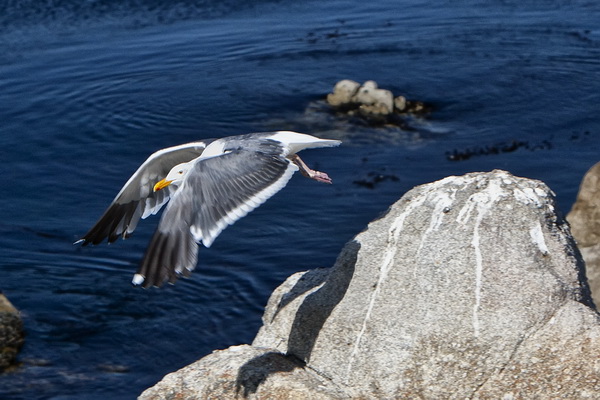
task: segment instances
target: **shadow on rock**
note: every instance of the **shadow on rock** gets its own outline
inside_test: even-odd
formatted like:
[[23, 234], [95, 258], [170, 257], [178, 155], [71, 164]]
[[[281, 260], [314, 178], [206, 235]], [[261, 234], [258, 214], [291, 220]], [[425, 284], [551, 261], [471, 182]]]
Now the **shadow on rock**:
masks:
[[276, 352], [270, 352], [253, 358], [245, 363], [239, 370], [236, 381], [236, 392], [246, 397], [250, 394], [256, 393], [259, 387], [272, 375], [283, 372], [290, 372], [297, 368], [303, 368], [309, 360], [315, 343], [323, 327], [333, 310], [344, 297], [354, 275], [355, 266], [360, 245], [357, 241], [352, 241], [346, 245], [333, 269], [317, 269], [306, 272], [276, 304], [276, 311], [270, 319], [271, 323], [277, 324], [278, 314], [298, 298], [301, 302], [294, 314], [287, 345], [287, 354]]
[[308, 362], [316, 340], [324, 324], [337, 304], [342, 300], [349, 286], [354, 274], [355, 266], [360, 245], [357, 241], [351, 241], [344, 248], [335, 267], [331, 272], [321, 288], [307, 296], [297, 310], [291, 329], [288, 342], [288, 353]]
[[287, 356], [277, 352], [270, 352], [254, 358], [245, 363], [239, 370], [236, 381], [236, 391], [239, 395], [243, 389], [243, 397], [245, 398], [256, 392], [258, 388], [270, 375], [281, 372], [290, 372], [296, 368], [303, 368], [305, 364], [300, 360], [292, 356]]
[[328, 279], [329, 275], [330, 269], [314, 269], [306, 272], [302, 276], [288, 292], [284, 294], [277, 306], [276, 310], [272, 317], [270, 322], [273, 322], [279, 313], [283, 309], [297, 298], [303, 295], [307, 292], [321, 285]]

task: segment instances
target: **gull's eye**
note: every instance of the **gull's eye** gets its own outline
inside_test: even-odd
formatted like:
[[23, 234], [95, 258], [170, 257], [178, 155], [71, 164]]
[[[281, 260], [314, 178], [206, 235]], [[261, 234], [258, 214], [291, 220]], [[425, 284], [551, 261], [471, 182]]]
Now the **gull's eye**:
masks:
[[183, 174], [183, 170], [179, 170], [178, 172], [180, 175]]

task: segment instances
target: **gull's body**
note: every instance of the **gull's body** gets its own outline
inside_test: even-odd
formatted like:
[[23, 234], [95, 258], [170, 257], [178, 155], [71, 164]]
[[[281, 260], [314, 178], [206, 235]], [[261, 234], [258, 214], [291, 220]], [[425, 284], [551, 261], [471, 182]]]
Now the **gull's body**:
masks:
[[132, 283], [145, 286], [159, 286], [167, 280], [173, 283], [179, 275], [188, 275], [195, 268], [199, 242], [209, 247], [222, 230], [250, 212], [284, 187], [295, 171], [299, 170], [306, 176], [321, 182], [332, 183], [326, 173], [310, 170], [295, 153], [308, 148], [338, 146], [340, 141], [320, 139], [310, 135], [286, 131], [256, 133], [202, 141], [160, 150], [149, 157], [126, 183], [99, 221], [79, 242], [97, 244], [108, 238], [109, 243], [121, 236], [125, 239], [132, 233], [140, 219], [156, 213], [170, 199]]

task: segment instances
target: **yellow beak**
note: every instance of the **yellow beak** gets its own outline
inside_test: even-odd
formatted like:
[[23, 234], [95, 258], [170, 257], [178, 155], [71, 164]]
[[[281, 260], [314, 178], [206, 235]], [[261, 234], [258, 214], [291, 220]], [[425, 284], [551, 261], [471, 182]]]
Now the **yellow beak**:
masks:
[[153, 190], [155, 192], [164, 188], [170, 185], [173, 181], [171, 180], [162, 179], [154, 185]]

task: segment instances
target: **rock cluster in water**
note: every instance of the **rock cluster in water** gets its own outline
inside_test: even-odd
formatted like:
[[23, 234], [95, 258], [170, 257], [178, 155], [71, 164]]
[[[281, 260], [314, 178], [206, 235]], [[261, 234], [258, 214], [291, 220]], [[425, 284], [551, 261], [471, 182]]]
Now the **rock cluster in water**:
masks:
[[586, 264], [586, 274], [588, 278], [593, 298], [596, 304], [600, 304], [600, 163], [597, 163], [586, 173], [581, 183], [578, 195], [575, 203], [566, 218], [570, 224], [573, 235], [576, 240]]
[[345, 79], [338, 82], [335, 86], [332, 93], [328, 94], [326, 99], [328, 104], [337, 111], [353, 116], [357, 116], [377, 122], [397, 123], [396, 116], [400, 114], [425, 114], [431, 111], [431, 107], [422, 102], [408, 100], [403, 96], [394, 97], [393, 93], [389, 90], [379, 88], [377, 83], [371, 80], [361, 84], [354, 81]]
[[143, 399], [236, 399], [313, 399], [472, 398], [520, 399], [524, 398], [593, 399], [600, 393], [600, 317], [593, 307], [581, 258], [567, 224], [556, 210], [553, 194], [543, 182], [515, 177], [503, 170], [452, 177], [414, 188], [344, 247], [333, 268], [312, 270], [292, 275], [272, 294], [263, 317], [263, 325], [251, 345], [234, 346], [214, 353], [166, 377], [139, 397]]
[[24, 342], [24, 337], [23, 324], [19, 313], [4, 295], [0, 293], [0, 371], [5, 369], [15, 362], [17, 354]]

